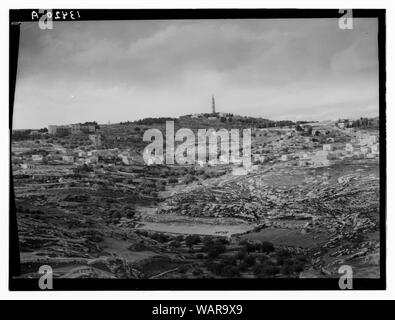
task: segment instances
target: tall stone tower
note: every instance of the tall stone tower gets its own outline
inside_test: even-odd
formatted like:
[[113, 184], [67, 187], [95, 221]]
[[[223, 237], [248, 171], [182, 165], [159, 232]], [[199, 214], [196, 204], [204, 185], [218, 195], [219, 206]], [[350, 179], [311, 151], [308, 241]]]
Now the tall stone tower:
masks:
[[216, 113], [215, 108], [215, 99], [213, 95], [212, 96], [212, 113], [215, 114]]

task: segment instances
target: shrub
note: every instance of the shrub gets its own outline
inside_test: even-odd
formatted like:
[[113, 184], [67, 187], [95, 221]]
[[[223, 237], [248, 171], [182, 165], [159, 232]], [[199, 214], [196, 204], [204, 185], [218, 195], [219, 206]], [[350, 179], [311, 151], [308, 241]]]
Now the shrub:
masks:
[[223, 269], [225, 268], [225, 264], [221, 263], [213, 263], [215, 264], [211, 264], [211, 267], [210, 265], [209, 270], [216, 274], [217, 275], [222, 275]]
[[111, 214], [112, 219], [116, 219], [119, 220], [122, 216], [120, 212], [118, 211], [112, 211]]
[[274, 250], [274, 245], [270, 242], [264, 241], [260, 243], [259, 247], [261, 252], [268, 253], [273, 252]]
[[165, 242], [169, 241], [169, 236], [166, 235], [161, 233], [155, 233], [150, 237], [153, 239], [159, 242]]
[[279, 273], [280, 269], [278, 266], [264, 266], [262, 270], [262, 271], [265, 276], [272, 277]]
[[200, 243], [201, 241], [200, 237], [197, 235], [188, 235], [185, 239], [186, 244], [189, 246], [190, 246]]
[[248, 269], [249, 266], [243, 261], [242, 260], [238, 266], [240, 271], [244, 271]]
[[256, 251], [257, 247], [257, 245], [253, 243], [249, 242], [247, 242], [244, 246], [246, 251], [249, 253], [252, 252]]
[[236, 257], [231, 256], [227, 256], [223, 258], [222, 261], [224, 263], [227, 265], [235, 265], [233, 266], [237, 265], [237, 261]]
[[171, 241], [169, 244], [171, 247], [177, 248], [181, 246], [180, 242], [176, 240]]
[[135, 213], [133, 212], [129, 212], [131, 211], [127, 212], [126, 216], [128, 219], [132, 219], [134, 217]]
[[293, 265], [288, 263], [285, 263], [282, 268], [281, 271], [284, 275], [290, 275], [295, 272], [295, 269]]
[[221, 271], [221, 275], [228, 277], [235, 277], [239, 275], [239, 271], [237, 267], [236, 266], [232, 266], [226, 265]]
[[216, 242], [221, 244], [228, 245], [229, 243], [229, 241], [225, 238], [218, 238], [216, 241]]
[[188, 184], [192, 182], [197, 180], [198, 179], [194, 176], [190, 174], [187, 174], [184, 179], [184, 183]]
[[178, 183], [178, 178], [172, 177], [171, 176], [168, 180], [168, 182], [174, 184], [174, 183]]
[[204, 259], [204, 254], [200, 253], [198, 253], [197, 255], [196, 253], [196, 258], [202, 260], [200, 259]]
[[214, 242], [213, 241], [211, 237], [207, 236], [205, 236], [202, 241], [205, 246], [210, 245]]
[[160, 191], [164, 191], [165, 190], [165, 186], [164, 182], [160, 181], [157, 181], [156, 185], [156, 189]]
[[244, 258], [243, 262], [244, 261], [245, 264], [246, 262], [246, 265], [250, 266], [254, 265], [256, 261], [255, 257], [252, 256], [252, 255], [248, 255]]
[[250, 242], [248, 240], [244, 239], [245, 240], [241, 240], [239, 243], [239, 245], [244, 246], [245, 246]]
[[182, 265], [182, 266], [178, 268], [178, 271], [181, 273], [186, 273], [188, 270], [188, 266], [184, 265]]
[[210, 258], [215, 258], [219, 256], [219, 254], [224, 253], [226, 252], [226, 248], [225, 245], [219, 243], [215, 243], [212, 247], [209, 248], [207, 253]]
[[278, 250], [277, 253], [277, 257], [286, 258], [290, 257], [291, 256], [291, 252], [290, 251], [285, 249], [280, 249], [282, 250]]
[[236, 259], [242, 260], [246, 257], [247, 253], [246, 250], [243, 249], [239, 251], [236, 256], [238, 258]]
[[144, 237], [148, 236], [148, 232], [145, 230], [138, 230], [137, 229], [136, 234], [143, 236], [146, 236]]
[[254, 275], [258, 275], [263, 273], [262, 270], [263, 269], [262, 266], [263, 265], [257, 264], [253, 266], [252, 271]]
[[192, 273], [194, 276], [197, 276], [202, 274], [203, 273], [201, 269], [197, 268], [193, 270]]

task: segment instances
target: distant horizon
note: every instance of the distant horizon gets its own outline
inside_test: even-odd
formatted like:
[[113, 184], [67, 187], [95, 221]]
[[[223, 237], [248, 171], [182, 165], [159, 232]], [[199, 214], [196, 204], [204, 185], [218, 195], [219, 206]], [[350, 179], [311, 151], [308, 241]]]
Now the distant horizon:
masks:
[[[296, 122], [300, 121], [305, 122], [317, 122], [336, 121], [340, 119], [357, 120], [361, 118], [379, 118], [379, 115], [365, 116], [361, 116], [352, 118], [348, 117], [339, 117], [335, 119], [325, 119], [321, 120], [307, 119], [303, 120], [281, 119], [271, 119], [263, 117], [235, 114], [232, 115], [244, 117], [259, 118], [266, 119], [270, 121], [289, 121]], [[87, 122], [95, 122], [99, 125], [108, 125], [108, 122], [104, 123], [105, 122], [99, 122], [93, 119], [94, 120], [86, 120], [77, 122], [63, 123], [52, 123], [42, 127], [36, 127], [16, 128], [12, 128], [12, 130], [39, 130], [45, 128], [49, 128], [47, 127], [51, 125], [60, 126], [65, 126], [73, 124], [81, 124]], [[115, 122], [110, 121], [110, 125], [114, 125], [124, 123], [128, 121], [132, 123], [149, 118], [163, 118], [167, 117], [171, 118], [178, 119], [183, 116], [190, 115], [195, 115], [193, 114], [187, 114], [181, 115], [176, 117], [164, 116], [149, 117], [133, 120], [113, 121]], [[218, 113], [224, 113], [220, 111]], [[207, 112], [208, 115], [211, 112]], [[224, 112], [225, 114], [229, 112]]]

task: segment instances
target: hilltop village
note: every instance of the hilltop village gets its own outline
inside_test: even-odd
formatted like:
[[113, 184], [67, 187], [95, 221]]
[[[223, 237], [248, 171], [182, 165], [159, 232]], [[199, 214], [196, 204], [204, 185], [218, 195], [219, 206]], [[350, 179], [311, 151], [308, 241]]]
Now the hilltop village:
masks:
[[[177, 118], [148, 118], [137, 121], [114, 124], [99, 124], [93, 122], [65, 125], [53, 125], [37, 130], [13, 130], [11, 152], [13, 182], [23, 277], [36, 277], [38, 266], [44, 263], [53, 266], [56, 277], [137, 278], [174, 278], [337, 277], [339, 264], [353, 265], [355, 277], [379, 277], [379, 143], [378, 118], [316, 122], [275, 121], [216, 112], [214, 97], [212, 113], [188, 115]], [[220, 152], [216, 162], [197, 162], [184, 165], [146, 164], [143, 160], [143, 151], [147, 144], [143, 139], [144, 132], [152, 127], [163, 131], [168, 120], [174, 121], [176, 128], [207, 129], [251, 128], [251, 165], [247, 168], [240, 163], [221, 163]]]

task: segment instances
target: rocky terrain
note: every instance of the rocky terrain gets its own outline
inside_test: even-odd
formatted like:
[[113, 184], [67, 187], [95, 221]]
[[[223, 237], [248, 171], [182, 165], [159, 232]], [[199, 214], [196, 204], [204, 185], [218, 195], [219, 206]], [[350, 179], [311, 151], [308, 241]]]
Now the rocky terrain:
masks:
[[[369, 157], [358, 154], [346, 156], [339, 154], [337, 161], [324, 166], [300, 165], [301, 151], [315, 153], [330, 139], [336, 139], [334, 144], [340, 149], [356, 135], [335, 129], [333, 135], [312, 137], [292, 131], [273, 130], [255, 138], [253, 148], [259, 159], [245, 175], [234, 175], [237, 165], [204, 166], [144, 166], [139, 157], [131, 164], [124, 164], [125, 151], [116, 149], [96, 149], [93, 145], [82, 151], [78, 149], [75, 153], [101, 152], [95, 164], [66, 163], [51, 159], [68, 148], [56, 144], [67, 146], [77, 138], [61, 138], [32, 141], [20, 140], [13, 143], [13, 175], [21, 259], [22, 277], [36, 277], [39, 266], [46, 264], [53, 266], [55, 277], [140, 278], [303, 277], [338, 277], [338, 267], [345, 264], [352, 266], [357, 277], [379, 278], [380, 253], [379, 170], [377, 155]], [[110, 127], [103, 131], [106, 148], [130, 143], [126, 134], [140, 137], [142, 130], [131, 127], [123, 137], [122, 126], [117, 124], [115, 134]], [[39, 162], [30, 161], [32, 154], [46, 154], [49, 160]], [[327, 124], [322, 131], [329, 131]]]

